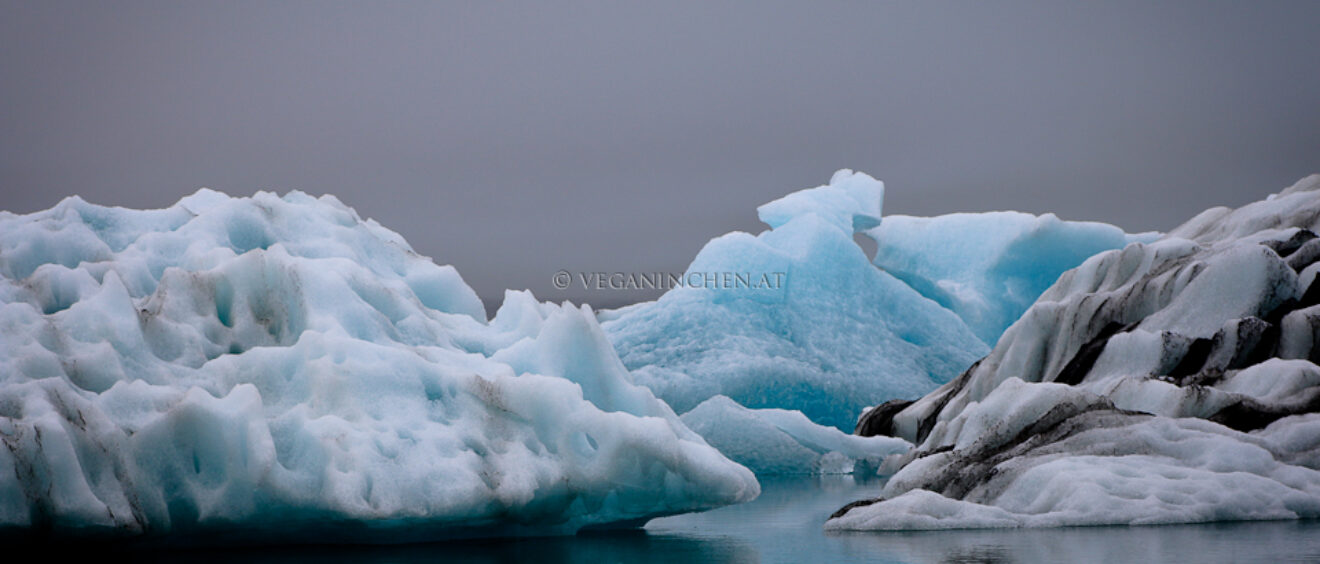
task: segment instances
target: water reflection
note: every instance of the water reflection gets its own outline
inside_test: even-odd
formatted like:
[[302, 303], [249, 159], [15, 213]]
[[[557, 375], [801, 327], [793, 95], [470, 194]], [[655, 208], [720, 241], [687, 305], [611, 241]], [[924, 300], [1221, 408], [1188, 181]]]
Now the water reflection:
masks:
[[753, 547], [741, 539], [697, 539], [648, 534], [644, 530], [580, 535], [569, 537], [538, 539], [493, 540], [388, 546], [300, 546], [198, 551], [155, 551], [132, 555], [135, 562], [187, 562], [191, 564], [242, 562], [252, 564], [313, 562], [322, 563], [425, 563], [496, 564], [522, 562], [556, 563], [616, 563], [723, 562], [752, 564], [762, 561]]
[[216, 551], [137, 551], [130, 556], [137, 562], [187, 561], [193, 563], [241, 561], [252, 562], [355, 562], [424, 563], [589, 562], [595, 563], [708, 562], [978, 562], [1320, 562], [1320, 521], [1264, 522], [1142, 527], [1102, 527], [1024, 530], [987, 530], [826, 534], [821, 526], [829, 514], [849, 501], [876, 494], [884, 485], [878, 481], [855, 481], [850, 477], [762, 480], [763, 495], [752, 503], [702, 513], [658, 519], [637, 531], [596, 533], [557, 538], [471, 541], [392, 546], [297, 546]]
[[763, 481], [763, 495], [753, 503], [697, 514], [656, 520], [646, 527], [652, 534], [663, 533], [710, 539], [720, 535], [740, 539], [754, 548], [761, 562], [909, 562], [913, 563], [1080, 562], [1320, 562], [1320, 521], [1288, 521], [1133, 527], [1085, 527], [1021, 530], [979, 530], [826, 534], [821, 527], [828, 515], [849, 501], [876, 494], [884, 485], [880, 482], [856, 482], [846, 477]]

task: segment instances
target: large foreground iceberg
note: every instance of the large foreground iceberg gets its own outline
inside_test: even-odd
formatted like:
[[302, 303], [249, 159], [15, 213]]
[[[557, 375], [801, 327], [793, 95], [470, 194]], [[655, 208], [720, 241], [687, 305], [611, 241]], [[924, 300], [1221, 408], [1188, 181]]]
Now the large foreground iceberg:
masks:
[[[989, 350], [988, 344], [1062, 272], [1097, 252], [1122, 246], [1132, 239], [1116, 227], [1012, 212], [942, 216], [937, 218], [881, 217], [884, 185], [867, 175], [841, 169], [826, 186], [796, 192], [758, 208], [758, 217], [772, 228], [757, 235], [735, 232], [710, 240], [688, 267], [687, 273], [744, 274], [753, 280], [766, 273], [781, 273], [783, 284], [769, 288], [679, 287], [657, 300], [601, 314], [602, 326], [634, 377], [682, 414], [715, 395], [724, 395], [747, 407], [798, 410], [817, 423], [851, 431], [862, 409], [894, 398], [915, 399], [953, 378]], [[874, 238], [879, 247], [874, 264], [853, 236]]]
[[831, 530], [1170, 523], [1320, 517], [1320, 292], [1315, 276], [1320, 269], [1320, 176], [1311, 176], [1270, 199], [1235, 209], [1211, 208], [1159, 240], [1097, 255], [1063, 276], [1005, 333], [992, 352], [960, 377], [911, 405], [893, 403], [865, 414], [858, 430], [900, 436], [919, 445], [879, 498], [847, 506], [826, 524]]
[[414, 254], [400, 236], [356, 215], [332, 197], [258, 195], [237, 199], [204, 189], [164, 210], [140, 211], [94, 206], [74, 197], [35, 215], [0, 214], [0, 444], [0, 528], [41, 533], [119, 536], [233, 533], [249, 540], [398, 541], [481, 535], [569, 533], [585, 527], [635, 525], [655, 516], [699, 510], [752, 499], [760, 489], [752, 474], [708, 446], [645, 388], [633, 384], [589, 309], [538, 303], [527, 293], [512, 293], [489, 324], [479, 301], [454, 270]]

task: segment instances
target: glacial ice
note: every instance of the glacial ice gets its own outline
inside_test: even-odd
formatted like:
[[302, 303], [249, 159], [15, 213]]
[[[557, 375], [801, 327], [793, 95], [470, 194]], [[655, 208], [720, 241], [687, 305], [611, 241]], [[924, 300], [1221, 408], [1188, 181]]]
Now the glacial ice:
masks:
[[888, 457], [906, 452], [912, 445], [906, 441], [890, 437], [863, 437], [845, 433], [834, 428], [815, 424], [799, 411], [776, 409], [749, 409], [724, 396], [716, 395], [680, 417], [683, 422], [726, 456], [749, 468], [758, 475], [821, 474], [854, 474], [869, 476], [886, 469], [885, 462]]
[[817, 423], [850, 430], [862, 408], [891, 397], [915, 398], [948, 380], [988, 350], [955, 315], [873, 265], [853, 239], [854, 229], [873, 227], [880, 209], [882, 185], [867, 175], [840, 170], [829, 185], [792, 194], [759, 208], [763, 221], [775, 227], [756, 236], [736, 231], [711, 240], [697, 255], [686, 272], [783, 273], [784, 285], [770, 288], [725, 288], [679, 287], [650, 302], [607, 313], [601, 325], [638, 383], [644, 384], [681, 414], [714, 395], [724, 395], [749, 408], [780, 408], [798, 410]]
[[0, 443], [0, 528], [104, 536], [206, 535], [242, 531], [244, 539], [390, 542], [463, 536], [570, 533], [585, 527], [628, 526], [658, 516], [747, 501], [760, 492], [754, 475], [709, 446], [646, 388], [635, 385], [588, 308], [539, 303], [527, 292], [510, 292], [495, 318], [487, 324], [480, 301], [455, 270], [415, 254], [402, 238], [328, 196], [258, 194], [242, 199], [203, 189], [167, 209], [142, 211], [92, 205], [75, 197], [31, 216], [0, 212]]
[[780, 228], [794, 219], [812, 214], [846, 233], [863, 231], [880, 225], [884, 192], [884, 184], [864, 173], [842, 169], [835, 172], [827, 185], [798, 191], [758, 207], [758, 218], [773, 229]]
[[884, 430], [917, 444], [877, 500], [863, 500], [839, 511], [826, 527], [836, 530], [1170, 523], [1320, 517], [1320, 356], [1315, 333], [1320, 290], [1314, 276], [1320, 265], [1320, 178], [1317, 174], [1268, 199], [1236, 209], [1211, 208], [1159, 240], [1099, 254], [1061, 276], [1003, 336], [992, 352], [961, 376], [900, 411], [864, 414], [861, 427]]
[[993, 346], [1004, 331], [1065, 271], [1075, 267], [1096, 253], [1123, 247], [1131, 241], [1150, 242], [1159, 236], [1155, 233], [1129, 235], [1113, 225], [1094, 222], [1062, 221], [1052, 214], [1036, 216], [1020, 212], [989, 212], [985, 213], [958, 213], [932, 217], [886, 216], [881, 224], [867, 233], [878, 245], [874, 263], [922, 294], [954, 312], [989, 346]]
[[[1153, 235], [1129, 236], [1112, 226], [1010, 212], [929, 217], [881, 216], [884, 185], [866, 174], [841, 170], [824, 186], [800, 191], [758, 207], [758, 216], [772, 228], [757, 235], [735, 232], [713, 239], [697, 255], [686, 272], [785, 273], [783, 288], [674, 288], [655, 301], [600, 314], [603, 328], [634, 377], [681, 413], [716, 395], [723, 395], [746, 407], [798, 410], [817, 423], [851, 431], [862, 409], [893, 398], [915, 399], [952, 378], [989, 350], [998, 334], [1061, 273], [1096, 252], [1122, 246], [1132, 239], [1147, 240]], [[859, 233], [875, 239], [879, 249], [873, 263], [852, 238]]]

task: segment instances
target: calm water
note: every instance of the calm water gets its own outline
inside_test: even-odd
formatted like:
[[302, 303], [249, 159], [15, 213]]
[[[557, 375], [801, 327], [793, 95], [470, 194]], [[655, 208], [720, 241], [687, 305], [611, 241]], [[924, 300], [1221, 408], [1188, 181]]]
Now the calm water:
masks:
[[138, 561], [356, 562], [379, 563], [467, 562], [474, 563], [532, 562], [636, 563], [667, 562], [1068, 562], [1320, 562], [1320, 521], [1239, 523], [1186, 526], [1069, 528], [1065, 529], [825, 534], [820, 526], [828, 515], [845, 503], [877, 492], [883, 484], [877, 481], [860, 483], [847, 476], [830, 478], [763, 481], [763, 495], [754, 502], [704, 513], [657, 519], [639, 531], [592, 534], [565, 538], [463, 542], [381, 547], [287, 547], [208, 552], [166, 552], [134, 555]]

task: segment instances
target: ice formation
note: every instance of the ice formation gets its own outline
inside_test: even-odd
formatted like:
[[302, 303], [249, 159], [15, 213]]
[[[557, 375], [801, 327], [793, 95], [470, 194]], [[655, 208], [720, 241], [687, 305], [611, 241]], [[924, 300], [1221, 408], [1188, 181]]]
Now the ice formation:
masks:
[[1117, 227], [1105, 223], [1062, 221], [1052, 214], [1036, 216], [1020, 212], [990, 212], [986, 213], [958, 213], [932, 217], [886, 216], [881, 224], [867, 233], [879, 244], [873, 262], [922, 294], [957, 314], [983, 342], [992, 347], [1004, 331], [1065, 271], [1075, 267], [1097, 253], [1122, 247], [1133, 241], [1151, 242], [1159, 235], [1154, 233], [1128, 235]]
[[1210, 209], [1159, 240], [1097, 255], [1064, 275], [1005, 333], [992, 352], [960, 377], [909, 406], [896, 402], [867, 413], [859, 424], [860, 432], [892, 434], [919, 444], [879, 498], [842, 508], [826, 527], [839, 530], [1165, 523], [1320, 517], [1320, 338], [1320, 284], [1314, 283], [1320, 268], [1320, 175], [1306, 178], [1276, 196], [1238, 209]]
[[656, 301], [625, 308], [604, 320], [603, 327], [635, 378], [681, 413], [716, 395], [724, 395], [750, 408], [792, 408], [823, 424], [850, 430], [861, 408], [892, 397], [918, 397], [951, 378], [988, 350], [956, 316], [874, 266], [853, 239], [854, 232], [877, 224], [883, 185], [864, 174], [839, 171], [829, 185], [798, 192], [760, 207], [757, 213], [772, 229], [755, 236], [738, 231], [713, 239], [697, 255], [686, 272], [715, 273], [783, 273], [784, 285], [768, 289], [685, 287], [672, 289]]
[[[850, 431], [863, 408], [894, 398], [915, 399], [951, 379], [984, 354], [1008, 320], [1016, 318], [1059, 273], [1099, 251], [1123, 246], [1130, 238], [1116, 227], [1014, 213], [958, 214], [933, 218], [881, 217], [884, 185], [867, 175], [841, 169], [827, 185], [797, 192], [757, 208], [760, 219], [772, 228], [755, 236], [737, 231], [709, 241], [689, 267], [687, 272], [784, 273], [784, 286], [776, 288], [674, 288], [658, 300], [602, 314], [602, 326], [634, 377], [681, 413], [718, 394], [751, 408], [781, 408], [803, 411], [812, 421]], [[853, 238], [857, 232], [876, 239], [879, 248], [874, 265]]]
[[758, 475], [815, 474], [846, 474], [873, 475], [886, 468], [885, 461], [892, 456], [906, 452], [912, 445], [906, 441], [890, 437], [863, 437], [844, 433], [835, 428], [815, 424], [799, 411], [776, 409], [749, 409], [724, 396], [716, 395], [680, 417], [683, 422], [728, 457], [748, 467]]
[[753, 473], [718, 454], [648, 390], [634, 384], [588, 308], [538, 303], [528, 293], [512, 292], [489, 324], [474, 293], [452, 268], [414, 254], [401, 237], [330, 198], [299, 193], [233, 198], [204, 189], [164, 210], [141, 211], [95, 206], [73, 197], [32, 216], [0, 213], [0, 443], [0, 529], [115, 536], [242, 532], [249, 540], [400, 541], [460, 536], [567, 533], [586, 527], [631, 525], [658, 516], [746, 501], [760, 492]]

